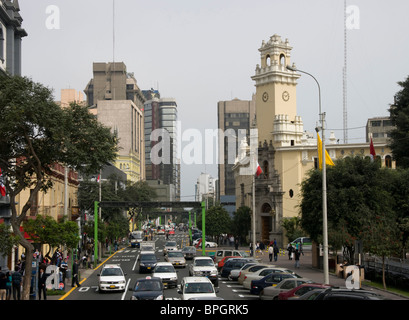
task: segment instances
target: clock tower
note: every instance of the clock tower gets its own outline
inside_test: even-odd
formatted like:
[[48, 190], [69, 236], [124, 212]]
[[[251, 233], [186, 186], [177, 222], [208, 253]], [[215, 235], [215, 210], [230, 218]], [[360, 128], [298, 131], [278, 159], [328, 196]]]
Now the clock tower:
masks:
[[255, 81], [256, 91], [256, 123], [258, 130], [258, 138], [261, 143], [272, 141], [274, 146], [289, 146], [297, 144], [301, 142], [303, 127], [301, 117], [297, 116], [296, 103], [296, 91], [297, 79], [301, 76], [293, 71], [288, 70], [285, 66], [290, 65], [290, 60], [292, 47], [290, 45], [287, 38], [284, 42], [279, 35], [274, 34], [267, 42], [263, 41], [259, 51], [261, 55], [261, 65], [257, 64], [255, 74], [251, 79]]

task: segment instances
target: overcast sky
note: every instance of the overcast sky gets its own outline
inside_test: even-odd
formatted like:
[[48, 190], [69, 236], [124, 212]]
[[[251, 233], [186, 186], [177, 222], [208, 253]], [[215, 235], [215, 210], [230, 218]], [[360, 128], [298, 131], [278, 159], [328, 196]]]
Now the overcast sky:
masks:
[[[326, 128], [343, 141], [343, 88], [342, 73], [344, 62], [344, 0], [151, 0], [114, 0], [91, 0], [20, 0], [20, 12], [28, 37], [23, 39], [22, 74], [54, 89], [55, 98], [59, 101], [61, 89], [73, 88], [81, 92], [92, 77], [92, 62], [124, 61], [128, 72], [133, 72], [141, 89], [158, 88], [162, 97], [174, 97], [177, 101], [182, 130], [195, 128], [199, 130], [217, 128], [217, 102], [232, 99], [250, 100], [256, 89], [251, 79], [260, 60], [259, 46], [276, 33], [284, 39], [288, 38], [293, 49], [291, 59], [299, 68], [313, 74], [321, 84], [322, 110], [326, 112]], [[409, 30], [409, 1], [348, 0], [347, 61], [348, 101], [348, 139], [350, 143], [365, 142], [365, 127], [368, 117], [387, 116], [395, 93], [399, 90], [398, 81], [403, 81], [409, 74], [409, 43], [407, 34]], [[316, 83], [304, 74], [297, 83], [297, 111], [304, 121], [304, 130], [313, 131], [318, 119], [318, 96]], [[200, 173], [206, 171], [217, 178], [217, 165], [186, 165], [182, 164], [182, 200], [193, 200], [195, 182]]]

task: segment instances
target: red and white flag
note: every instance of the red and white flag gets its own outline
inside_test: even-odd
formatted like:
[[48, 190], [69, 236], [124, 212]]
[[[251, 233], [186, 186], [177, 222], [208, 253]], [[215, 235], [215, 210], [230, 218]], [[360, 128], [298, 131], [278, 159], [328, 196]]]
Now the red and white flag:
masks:
[[0, 192], [1, 196], [5, 197], [6, 195], [6, 190], [3, 180], [2, 171], [0, 167]]
[[372, 161], [374, 161], [376, 156], [376, 155], [372, 139], [372, 138], [371, 136], [370, 149], [370, 156]]
[[262, 173], [262, 170], [258, 162], [257, 163], [257, 168], [255, 173], [257, 177]]

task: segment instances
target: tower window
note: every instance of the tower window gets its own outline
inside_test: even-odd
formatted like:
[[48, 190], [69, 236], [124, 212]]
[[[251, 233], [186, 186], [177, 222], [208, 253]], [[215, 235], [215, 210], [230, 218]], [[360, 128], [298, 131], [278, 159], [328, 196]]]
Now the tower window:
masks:
[[280, 56], [280, 64], [281, 66], [285, 66], [286, 65], [286, 61], [285, 56], [286, 55], [282, 54]]
[[267, 55], [266, 58], [266, 66], [271, 66], [271, 59], [269, 55]]

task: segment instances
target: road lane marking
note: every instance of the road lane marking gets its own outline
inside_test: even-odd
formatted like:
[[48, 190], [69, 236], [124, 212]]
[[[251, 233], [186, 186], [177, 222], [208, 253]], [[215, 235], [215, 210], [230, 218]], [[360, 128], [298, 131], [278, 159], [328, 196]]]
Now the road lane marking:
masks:
[[123, 294], [121, 300], [124, 300], [125, 298], [126, 293], [128, 290], [129, 285], [131, 278], [130, 280], [129, 278], [127, 283]]

